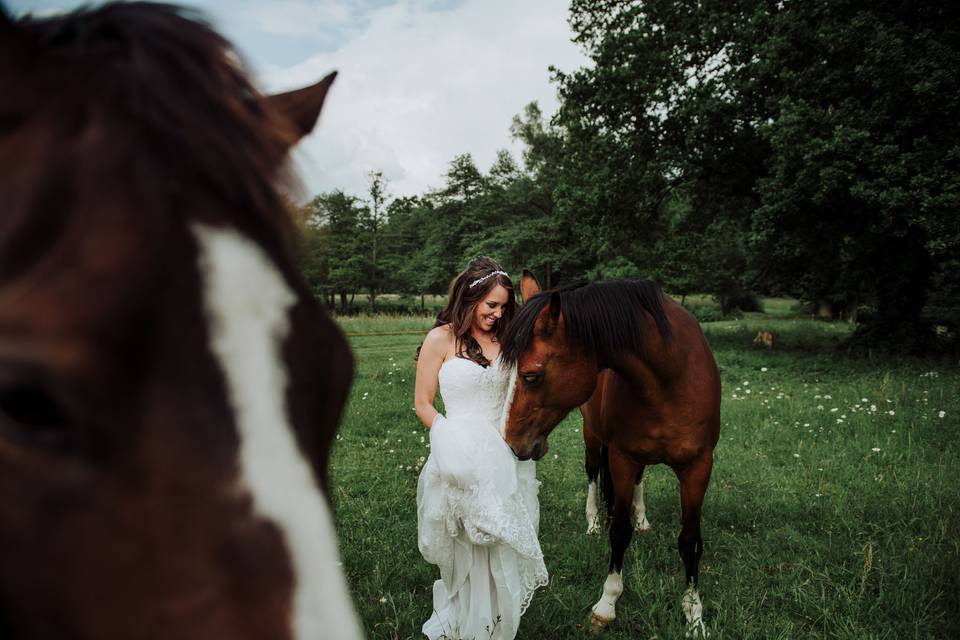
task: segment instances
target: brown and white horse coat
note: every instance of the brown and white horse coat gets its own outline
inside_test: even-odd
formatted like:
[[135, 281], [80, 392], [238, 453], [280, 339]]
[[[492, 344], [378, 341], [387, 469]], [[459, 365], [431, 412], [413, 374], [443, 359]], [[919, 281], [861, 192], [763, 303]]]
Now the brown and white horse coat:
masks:
[[313, 127], [333, 77], [306, 89], [267, 100], [248, 84], [228, 44], [194, 16], [168, 5], [119, 4], [44, 20], [0, 18], [0, 638], [143, 638], [296, 640], [361, 637], [339, 559], [330, 505], [324, 493], [328, 454], [350, 383], [353, 363], [345, 340], [311, 295], [294, 265], [292, 223], [276, 183], [289, 146]]

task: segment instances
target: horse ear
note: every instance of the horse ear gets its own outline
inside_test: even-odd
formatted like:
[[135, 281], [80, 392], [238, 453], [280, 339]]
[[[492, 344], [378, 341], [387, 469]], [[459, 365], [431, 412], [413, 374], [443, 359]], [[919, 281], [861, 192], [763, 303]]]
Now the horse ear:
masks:
[[554, 290], [551, 296], [549, 305], [542, 314], [539, 321], [540, 326], [539, 329], [540, 335], [547, 337], [551, 336], [556, 332], [559, 321], [561, 311], [560, 294]]
[[530, 270], [524, 269], [521, 277], [520, 288], [524, 303], [542, 290], [539, 283]]
[[293, 126], [294, 142], [311, 133], [317, 121], [329, 89], [338, 73], [332, 72], [316, 84], [299, 89], [266, 97], [270, 109], [286, 118]]

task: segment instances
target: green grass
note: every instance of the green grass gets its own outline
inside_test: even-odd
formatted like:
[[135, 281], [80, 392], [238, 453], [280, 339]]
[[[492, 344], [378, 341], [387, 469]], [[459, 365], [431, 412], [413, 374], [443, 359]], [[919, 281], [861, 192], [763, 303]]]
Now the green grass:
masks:
[[338, 317], [337, 321], [341, 328], [349, 337], [353, 337], [357, 334], [395, 334], [408, 333], [415, 334], [421, 337], [416, 339], [417, 345], [425, 333], [434, 325], [435, 317], [430, 317], [407, 315], [402, 316], [380, 314], [376, 315], [363, 315]]
[[[789, 318], [790, 305], [779, 302], [776, 313], [705, 325], [723, 376], [723, 428], [703, 516], [704, 555], [701, 564], [701, 591], [711, 638], [811, 638], [880, 639], [960, 637], [959, 478], [960, 368], [954, 363], [873, 357], [851, 359], [833, 348], [848, 334], [848, 326]], [[428, 454], [426, 433], [412, 412], [415, 350], [420, 334], [351, 337], [358, 370], [333, 457], [331, 475], [342, 553], [358, 608], [370, 638], [416, 638], [431, 609], [431, 586], [438, 572], [419, 557], [416, 541], [415, 491], [419, 466]], [[608, 561], [607, 537], [586, 537], [583, 510], [585, 495], [579, 413], [573, 413], [551, 434], [551, 452], [538, 466], [541, 488], [541, 541], [551, 575], [550, 585], [537, 593], [520, 626], [518, 638], [584, 638], [590, 607], [599, 597]], [[667, 466], [647, 469], [647, 512], [654, 531], [634, 538], [625, 561], [625, 591], [608, 639], [683, 637], [680, 608], [684, 572], [676, 547], [679, 502], [677, 481]], [[350, 333], [427, 330], [429, 319], [343, 319]], [[758, 329], [777, 331], [780, 341], [772, 351], [752, 346]]]

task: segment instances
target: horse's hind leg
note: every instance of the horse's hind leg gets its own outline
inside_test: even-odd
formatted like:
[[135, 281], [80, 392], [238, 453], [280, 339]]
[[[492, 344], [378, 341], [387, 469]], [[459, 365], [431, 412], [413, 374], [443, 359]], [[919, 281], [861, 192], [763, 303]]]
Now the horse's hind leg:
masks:
[[601, 449], [602, 445], [599, 439], [595, 436], [585, 414], [584, 418], [583, 433], [585, 448], [585, 469], [588, 481], [587, 495], [585, 513], [587, 524], [586, 534], [591, 535], [600, 533], [600, 523], [598, 505], [598, 487], [597, 483], [601, 462]]
[[636, 481], [633, 498], [632, 521], [635, 533], [644, 533], [650, 531], [652, 527], [645, 514], [644, 489], [644, 483], [643, 476], [645, 467], [641, 466]]
[[632, 538], [633, 528], [631, 521], [634, 484], [640, 467], [615, 450], [608, 450], [607, 473], [609, 473], [613, 491], [611, 496], [606, 496], [613, 504], [610, 532], [611, 558], [608, 575], [604, 583], [602, 596], [592, 609], [591, 632], [598, 633], [616, 618], [616, 603], [623, 591], [622, 569], [624, 554]]
[[712, 469], [712, 451], [708, 451], [687, 465], [676, 470], [681, 486], [682, 529], [678, 539], [678, 548], [686, 571], [686, 588], [681, 602], [687, 625], [687, 637], [707, 637], [707, 632], [702, 619], [703, 613], [698, 587], [698, 577], [699, 563], [703, 549], [700, 527], [701, 509]]

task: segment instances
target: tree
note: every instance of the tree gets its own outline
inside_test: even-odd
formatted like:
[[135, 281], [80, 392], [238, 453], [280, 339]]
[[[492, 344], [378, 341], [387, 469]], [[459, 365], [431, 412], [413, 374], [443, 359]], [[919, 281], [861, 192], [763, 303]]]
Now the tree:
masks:
[[772, 261], [782, 257], [805, 262], [814, 275], [807, 296], [838, 298], [837, 288], [854, 304], [866, 295], [876, 301], [876, 318], [861, 329], [858, 337], [867, 342], [909, 347], [926, 334], [919, 322], [937, 264], [956, 254], [960, 241], [956, 218], [960, 197], [960, 79], [955, 72], [960, 62], [960, 13], [953, 3], [800, 3], [769, 18], [772, 36], [762, 44], [761, 57], [769, 63], [757, 66], [757, 82], [778, 78], [781, 97], [769, 107], [772, 119], [759, 130], [772, 148], [767, 174], [757, 184], [763, 203], [754, 217], [758, 249], [773, 273], [783, 274]]
[[[956, 5], [944, 2], [922, 3], [811, 0], [807, 2], [649, 0], [642, 3], [573, 0], [570, 25], [594, 64], [567, 75], [554, 70], [562, 101], [557, 123], [567, 132], [559, 208], [580, 211], [611, 255], [640, 267], [670, 255], [700, 258], [696, 271], [721, 299], [725, 288], [747, 284], [853, 307], [866, 298], [876, 303], [876, 319], [861, 334], [872, 340], [904, 344], [904, 337], [921, 334], [916, 324], [935, 270], [957, 256], [960, 245], [956, 213], [960, 199], [960, 75], [960, 22]], [[681, 221], [668, 204], [680, 199], [686, 204]], [[702, 244], [698, 253], [687, 240], [676, 241], [677, 232]], [[674, 265], [660, 265], [660, 273], [681, 273]]]
[[340, 297], [340, 311], [345, 314], [349, 308], [347, 295], [353, 296], [362, 286], [365, 269], [363, 242], [359, 221], [364, 209], [357, 199], [338, 190], [315, 196], [305, 207], [306, 225], [311, 249], [309, 272], [317, 275], [312, 285], [323, 294]]
[[387, 186], [388, 182], [381, 171], [370, 171], [368, 175], [369, 183], [369, 205], [363, 209], [360, 218], [360, 227], [365, 241], [368, 245], [367, 250], [368, 259], [365, 266], [365, 283], [368, 293], [371, 309], [376, 309], [376, 298], [382, 286], [384, 277], [379, 260], [379, 254], [382, 231], [387, 219]]

